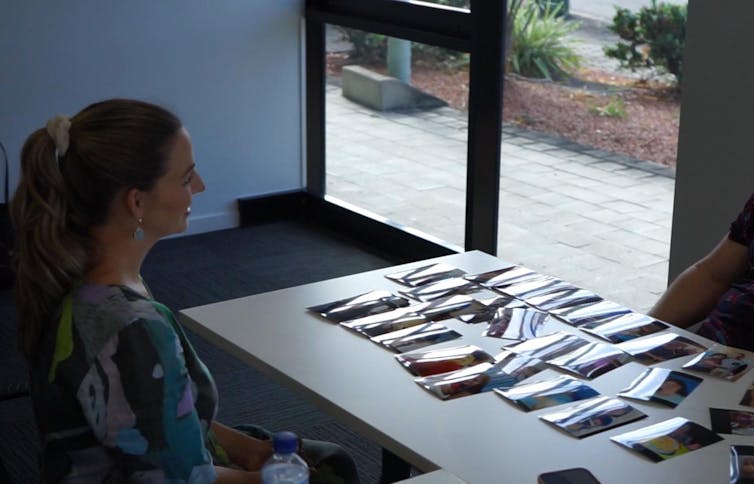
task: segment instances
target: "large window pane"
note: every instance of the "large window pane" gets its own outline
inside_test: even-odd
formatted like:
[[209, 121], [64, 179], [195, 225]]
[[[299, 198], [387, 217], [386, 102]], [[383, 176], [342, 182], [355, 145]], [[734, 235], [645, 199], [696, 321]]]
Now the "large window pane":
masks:
[[[468, 86], [468, 57], [462, 54], [406, 41], [390, 42], [385, 37], [358, 31], [328, 27], [328, 70], [326, 112], [326, 193], [402, 225], [416, 229], [462, 247], [464, 234], [467, 139], [467, 89], [447, 89], [447, 82]], [[403, 73], [391, 64], [401, 63], [411, 73], [406, 84], [396, 79]], [[394, 49], [403, 49], [404, 58], [396, 60]], [[439, 70], [449, 73], [441, 79], [434, 75]], [[375, 101], [381, 88], [383, 105]]]

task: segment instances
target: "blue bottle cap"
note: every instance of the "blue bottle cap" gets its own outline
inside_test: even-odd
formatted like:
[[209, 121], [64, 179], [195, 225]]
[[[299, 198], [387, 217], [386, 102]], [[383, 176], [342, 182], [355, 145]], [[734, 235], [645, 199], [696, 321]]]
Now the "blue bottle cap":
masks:
[[295, 433], [288, 431], [282, 431], [280, 432], [276, 432], [273, 436], [273, 446], [275, 453], [288, 454], [297, 452], [298, 448], [298, 438]]

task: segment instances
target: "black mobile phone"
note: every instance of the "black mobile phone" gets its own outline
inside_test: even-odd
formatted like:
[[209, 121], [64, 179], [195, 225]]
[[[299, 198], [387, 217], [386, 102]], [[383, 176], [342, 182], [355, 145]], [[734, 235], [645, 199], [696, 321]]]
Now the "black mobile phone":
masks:
[[543, 473], [538, 476], [538, 484], [600, 484], [599, 482], [590, 471], [584, 468], [572, 468]]

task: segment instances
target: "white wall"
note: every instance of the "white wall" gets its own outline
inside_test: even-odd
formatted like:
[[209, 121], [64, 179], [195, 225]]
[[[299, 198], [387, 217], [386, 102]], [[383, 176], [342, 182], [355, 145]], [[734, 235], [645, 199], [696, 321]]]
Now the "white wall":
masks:
[[754, 40], [754, 3], [749, 0], [733, 0], [723, 3], [706, 0], [690, 0], [689, 5], [678, 157], [670, 263], [670, 280], [687, 266], [708, 252], [726, 233], [730, 224], [754, 189], [754, 66], [750, 48]]
[[225, 0], [214, 2], [202, 0], [6, 0], [0, 10], [0, 141], [6, 146], [11, 163], [11, 190], [17, 182], [19, 153], [26, 136], [58, 112], [72, 115], [89, 103], [111, 97], [134, 97], [162, 104], [179, 114], [192, 135], [196, 160], [208, 190], [194, 200], [190, 233], [237, 226], [236, 198], [243, 196], [297, 189], [302, 186], [301, 133], [301, 31], [302, 0]]

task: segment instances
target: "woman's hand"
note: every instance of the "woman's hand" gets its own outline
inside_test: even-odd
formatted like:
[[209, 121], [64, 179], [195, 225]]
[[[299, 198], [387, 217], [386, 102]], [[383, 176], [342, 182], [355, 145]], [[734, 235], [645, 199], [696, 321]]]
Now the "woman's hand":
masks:
[[250, 472], [259, 471], [264, 463], [273, 454], [272, 442], [258, 439], [247, 435], [213, 420], [211, 429], [214, 433], [218, 443], [226, 452], [232, 463]]
[[265, 441], [241, 434], [244, 438], [242, 445], [245, 449], [237, 460], [232, 458], [236, 463], [248, 471], [259, 471], [264, 463], [273, 455], [273, 447], [271, 441]]

